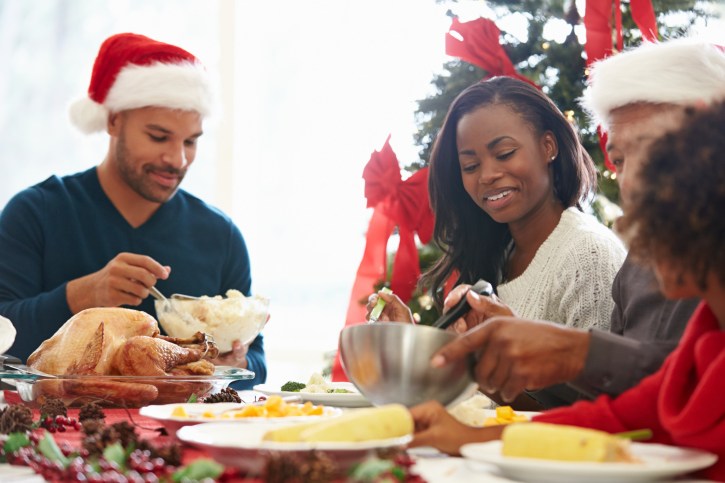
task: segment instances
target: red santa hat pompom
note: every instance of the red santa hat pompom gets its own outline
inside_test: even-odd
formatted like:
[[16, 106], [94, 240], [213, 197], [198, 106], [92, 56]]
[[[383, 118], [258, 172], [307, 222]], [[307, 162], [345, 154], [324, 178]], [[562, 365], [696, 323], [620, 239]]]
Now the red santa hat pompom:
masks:
[[131, 33], [123, 33], [108, 37], [101, 46], [94, 64], [87, 97], [76, 100], [70, 107], [70, 115], [72, 123], [85, 133], [105, 130], [109, 113], [150, 106], [199, 112], [203, 116], [208, 115], [212, 104], [211, 92], [205, 68], [192, 54], [176, 46], [151, 39], [145, 36]]
[[722, 48], [690, 37], [657, 43], [646, 42], [634, 49], [614, 55], [593, 64], [589, 76], [589, 86], [580, 100], [583, 107], [597, 123], [606, 131], [610, 112], [619, 107], [640, 102], [649, 103], [667, 103], [681, 105], [691, 105], [701, 102], [707, 104], [725, 98], [725, 52]]

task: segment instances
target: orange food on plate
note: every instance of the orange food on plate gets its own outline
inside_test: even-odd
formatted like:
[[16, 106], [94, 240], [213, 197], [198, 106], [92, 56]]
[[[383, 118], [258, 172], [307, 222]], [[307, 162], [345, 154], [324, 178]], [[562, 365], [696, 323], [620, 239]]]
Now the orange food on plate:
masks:
[[236, 410], [232, 410], [224, 412], [215, 411], [212, 407], [208, 410], [200, 414], [191, 414], [181, 405], [176, 407], [172, 410], [171, 417], [177, 418], [202, 419], [228, 419], [251, 418], [275, 418], [309, 416], [320, 416], [325, 414], [326, 407], [322, 405], [313, 405], [310, 401], [303, 404], [286, 402], [279, 396], [271, 396], [261, 405], [248, 405]]
[[518, 414], [509, 406], [500, 406], [496, 408], [496, 416], [487, 418], [484, 421], [483, 426], [489, 426], [507, 424], [518, 422], [526, 422], [530, 419], [524, 415]]
[[295, 403], [287, 403], [279, 396], [270, 396], [262, 406], [247, 406], [238, 411], [229, 412], [230, 417], [236, 418], [253, 417], [263, 417], [270, 418], [299, 416], [318, 416], [324, 414], [324, 406], [320, 405], [313, 405], [310, 401], [303, 404]]

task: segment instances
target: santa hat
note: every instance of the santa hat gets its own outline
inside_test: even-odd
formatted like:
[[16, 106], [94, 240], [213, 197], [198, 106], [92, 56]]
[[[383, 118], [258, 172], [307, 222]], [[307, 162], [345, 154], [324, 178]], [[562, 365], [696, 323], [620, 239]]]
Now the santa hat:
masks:
[[667, 103], [679, 105], [689, 105], [701, 102], [708, 104], [725, 97], [725, 52], [719, 47], [690, 37], [658, 43], [646, 42], [632, 50], [614, 55], [593, 64], [589, 76], [589, 86], [580, 100], [582, 106], [605, 131], [610, 112], [619, 107], [639, 102], [652, 103]]
[[205, 69], [192, 54], [176, 46], [154, 40], [142, 35], [130, 33], [123, 33], [108, 37], [101, 46], [94, 64], [87, 97], [76, 100], [70, 107], [70, 117], [74, 125], [86, 133], [105, 130], [109, 113], [144, 107], [153, 106], [197, 112], [204, 116], [209, 113], [211, 105], [211, 92]]

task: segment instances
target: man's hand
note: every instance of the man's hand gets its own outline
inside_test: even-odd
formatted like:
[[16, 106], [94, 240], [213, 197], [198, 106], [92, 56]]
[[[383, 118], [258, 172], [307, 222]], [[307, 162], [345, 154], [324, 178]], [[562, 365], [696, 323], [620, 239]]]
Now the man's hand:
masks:
[[366, 319], [369, 319], [371, 312], [378, 300], [378, 298], [382, 298], [386, 303], [378, 320], [381, 321], [393, 321], [400, 322], [415, 323], [411, 310], [401, 299], [394, 294], [380, 291], [369, 296], [366, 308], [367, 310]]
[[465, 295], [468, 302], [471, 307], [470, 311], [452, 325], [454, 331], [458, 333], [463, 333], [482, 323], [489, 318], [496, 316], [514, 316], [513, 311], [499, 299], [495, 294], [490, 296], [483, 296], [473, 291], [469, 291], [470, 285], [463, 284], [454, 288], [445, 299], [444, 304], [444, 312], [455, 306], [461, 299]]
[[590, 337], [589, 332], [576, 329], [570, 329], [548, 322], [522, 320], [511, 317], [495, 317], [476, 327], [445, 346], [432, 357], [431, 366], [439, 367], [465, 357], [468, 353], [476, 353], [475, 379], [482, 389], [490, 393], [499, 392], [504, 401], [513, 401], [515, 397], [526, 389], [537, 389], [573, 380], [580, 374], [584, 366], [589, 347]]
[[115, 307], [123, 305], [135, 306], [140, 304], [149, 294], [149, 288], [155, 285], [158, 279], [168, 279], [171, 267], [163, 266], [148, 256], [130, 253], [120, 253], [103, 268], [96, 272], [68, 282], [66, 289], [66, 296], [71, 312], [75, 314], [87, 308], [100, 307]]
[[483, 442], [500, 438], [502, 427], [476, 428], [462, 424], [449, 414], [443, 406], [436, 401], [430, 401], [411, 408], [410, 412], [414, 420], [415, 428], [414, 438], [409, 446], [413, 447], [420, 446], [430, 446], [450, 455], [460, 455], [460, 446], [473, 442]]
[[247, 368], [248, 364], [246, 357], [248, 349], [248, 345], [242, 344], [240, 340], [234, 340], [232, 343], [232, 350], [228, 352], [222, 353], [215, 359], [210, 361], [216, 365], [238, 367], [241, 368]]

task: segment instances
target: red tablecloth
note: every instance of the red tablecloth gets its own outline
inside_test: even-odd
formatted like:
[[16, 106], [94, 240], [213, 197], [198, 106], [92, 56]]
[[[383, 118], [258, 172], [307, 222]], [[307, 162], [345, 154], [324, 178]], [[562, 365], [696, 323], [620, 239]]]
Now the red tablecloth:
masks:
[[[163, 445], [173, 443], [173, 437], [165, 436], [159, 430], [164, 428], [158, 421], [139, 415], [139, 409], [111, 409], [105, 408], [104, 412], [106, 416], [105, 420], [108, 425], [123, 421], [135, 423], [137, 433], [141, 439], [151, 439], [154, 445]], [[82, 431], [69, 430], [65, 432], [57, 432], [52, 435], [58, 444], [69, 443], [73, 448], [80, 447], [83, 436]], [[182, 464], [187, 464], [199, 458], [209, 458], [209, 454], [187, 445], [182, 445]], [[5, 401], [9, 404], [21, 403], [20, 397], [13, 391], [4, 391]], [[260, 480], [237, 477], [233, 477], [224, 481], [253, 483]], [[70, 408], [67, 416], [78, 419], [79, 409]], [[34, 409], [34, 419], [39, 417], [38, 410]], [[236, 470], [229, 469], [232, 474]]]

